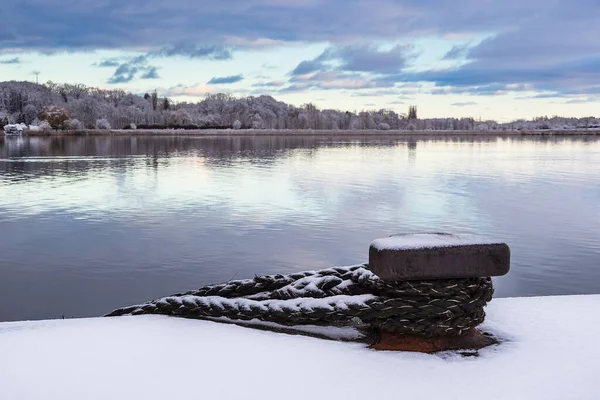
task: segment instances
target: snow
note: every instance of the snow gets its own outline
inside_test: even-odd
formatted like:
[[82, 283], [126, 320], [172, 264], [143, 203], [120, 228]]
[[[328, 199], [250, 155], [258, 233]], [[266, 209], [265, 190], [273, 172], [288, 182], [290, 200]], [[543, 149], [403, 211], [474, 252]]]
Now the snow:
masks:
[[488, 317], [482, 328], [505, 340], [501, 344], [479, 351], [479, 357], [467, 357], [456, 352], [439, 353], [434, 355], [397, 352], [379, 352], [367, 349], [363, 343], [333, 342], [309, 337], [288, 335], [211, 322], [159, 316], [144, 316], [9, 323], [0, 323], [0, 398], [9, 400], [142, 399], [147, 400], [173, 398], [240, 399], [435, 399], [463, 399], [592, 400], [600, 397], [600, 346], [595, 345], [600, 333], [600, 321], [597, 317], [600, 304], [600, 295], [584, 296], [496, 299], [487, 307]]
[[167, 297], [158, 300], [158, 303], [168, 304], [172, 302], [181, 305], [187, 305], [191, 307], [201, 306], [210, 306], [228, 309], [241, 308], [248, 310], [256, 309], [260, 312], [266, 312], [271, 309], [273, 310], [293, 312], [308, 311], [314, 309], [320, 309], [326, 311], [333, 311], [337, 309], [347, 309], [352, 306], [364, 306], [366, 301], [376, 299], [376, 295], [368, 294], [354, 296], [344, 295], [331, 296], [323, 298], [314, 298], [304, 297], [282, 300], [268, 300], [260, 301], [244, 298], [225, 298], [217, 296], [198, 296], [188, 295], [179, 297], [175, 296]]
[[21, 133], [24, 129], [27, 129], [27, 125], [21, 124], [9, 124], [4, 126], [4, 131], [7, 132], [17, 132]]
[[394, 235], [386, 238], [378, 239], [372, 242], [371, 246], [378, 250], [408, 250], [437, 247], [445, 247], [480, 244], [497, 244], [502, 242], [479, 236], [467, 234], [422, 233], [420, 234], [404, 234]]

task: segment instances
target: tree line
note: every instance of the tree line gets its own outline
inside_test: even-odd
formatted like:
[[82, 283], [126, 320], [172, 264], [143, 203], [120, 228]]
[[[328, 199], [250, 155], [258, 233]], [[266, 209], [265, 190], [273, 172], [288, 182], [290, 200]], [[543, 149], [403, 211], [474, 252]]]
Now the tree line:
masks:
[[265, 95], [239, 98], [224, 93], [206, 95], [201, 101], [194, 103], [181, 102], [176, 103], [154, 91], [141, 96], [116, 89], [112, 90], [94, 88], [81, 84], [61, 84], [50, 82], [43, 84], [11, 81], [0, 83], [0, 127], [6, 124], [20, 123], [58, 130], [107, 129], [248, 129], [381, 130], [484, 130], [585, 128], [600, 127], [600, 121], [595, 118], [577, 118], [543, 117], [528, 121], [518, 121], [502, 124], [492, 121], [477, 121], [472, 118], [418, 118], [417, 106], [410, 106], [406, 114], [387, 109], [358, 111], [322, 109], [311, 103], [300, 106], [290, 105]]

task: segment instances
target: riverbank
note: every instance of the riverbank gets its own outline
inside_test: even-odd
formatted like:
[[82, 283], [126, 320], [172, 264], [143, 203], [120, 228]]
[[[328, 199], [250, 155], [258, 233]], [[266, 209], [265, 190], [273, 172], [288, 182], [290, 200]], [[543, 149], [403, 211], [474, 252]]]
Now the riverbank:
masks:
[[14, 400], [137, 399], [192, 398], [225, 399], [364, 399], [368, 398], [461, 399], [471, 396], [488, 400], [511, 399], [543, 400], [564, 399], [590, 400], [597, 398], [600, 387], [597, 377], [600, 360], [600, 347], [593, 345], [600, 334], [600, 322], [594, 317], [600, 304], [600, 295], [494, 299], [487, 308], [487, 320], [481, 328], [503, 340], [500, 344], [479, 351], [475, 356], [451, 352], [432, 355], [368, 350], [363, 343], [345, 343], [257, 330], [211, 322], [156, 316], [148, 316], [0, 323], [0, 398]]
[[204, 130], [143, 130], [93, 130], [71, 131], [53, 131], [49, 132], [33, 131], [25, 132], [23, 136], [77, 136], [81, 135], [96, 136], [198, 136], [306, 136], [333, 137], [463, 137], [504, 137], [527, 136], [593, 136], [600, 135], [600, 130], [541, 130], [487, 131], [417, 131], [395, 130], [386, 131], [378, 130], [250, 130], [234, 130], [230, 129], [224, 130], [208, 129]]

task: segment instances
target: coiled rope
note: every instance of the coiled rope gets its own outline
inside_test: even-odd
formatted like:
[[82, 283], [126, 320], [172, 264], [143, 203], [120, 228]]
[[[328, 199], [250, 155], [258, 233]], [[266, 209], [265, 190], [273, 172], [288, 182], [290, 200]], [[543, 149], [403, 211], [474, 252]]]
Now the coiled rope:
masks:
[[160, 314], [192, 318], [225, 317], [234, 320], [250, 320], [255, 319], [286, 325], [330, 325], [358, 318], [364, 323], [385, 331], [428, 337], [447, 335], [458, 335], [479, 325], [485, 318], [484, 306], [492, 299], [493, 289], [491, 278], [483, 278], [385, 282], [369, 270], [367, 264], [348, 267], [340, 267], [282, 275], [258, 276], [252, 279], [232, 281], [158, 299], [147, 303], [115, 310], [106, 316]]

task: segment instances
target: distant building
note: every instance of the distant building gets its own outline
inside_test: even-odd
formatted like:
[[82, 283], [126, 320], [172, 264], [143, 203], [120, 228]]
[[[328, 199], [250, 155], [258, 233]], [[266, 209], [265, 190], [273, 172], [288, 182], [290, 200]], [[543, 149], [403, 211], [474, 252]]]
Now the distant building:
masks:
[[4, 126], [4, 134], [7, 135], [21, 135], [23, 131], [26, 127], [26, 125], [20, 124], [9, 124]]

